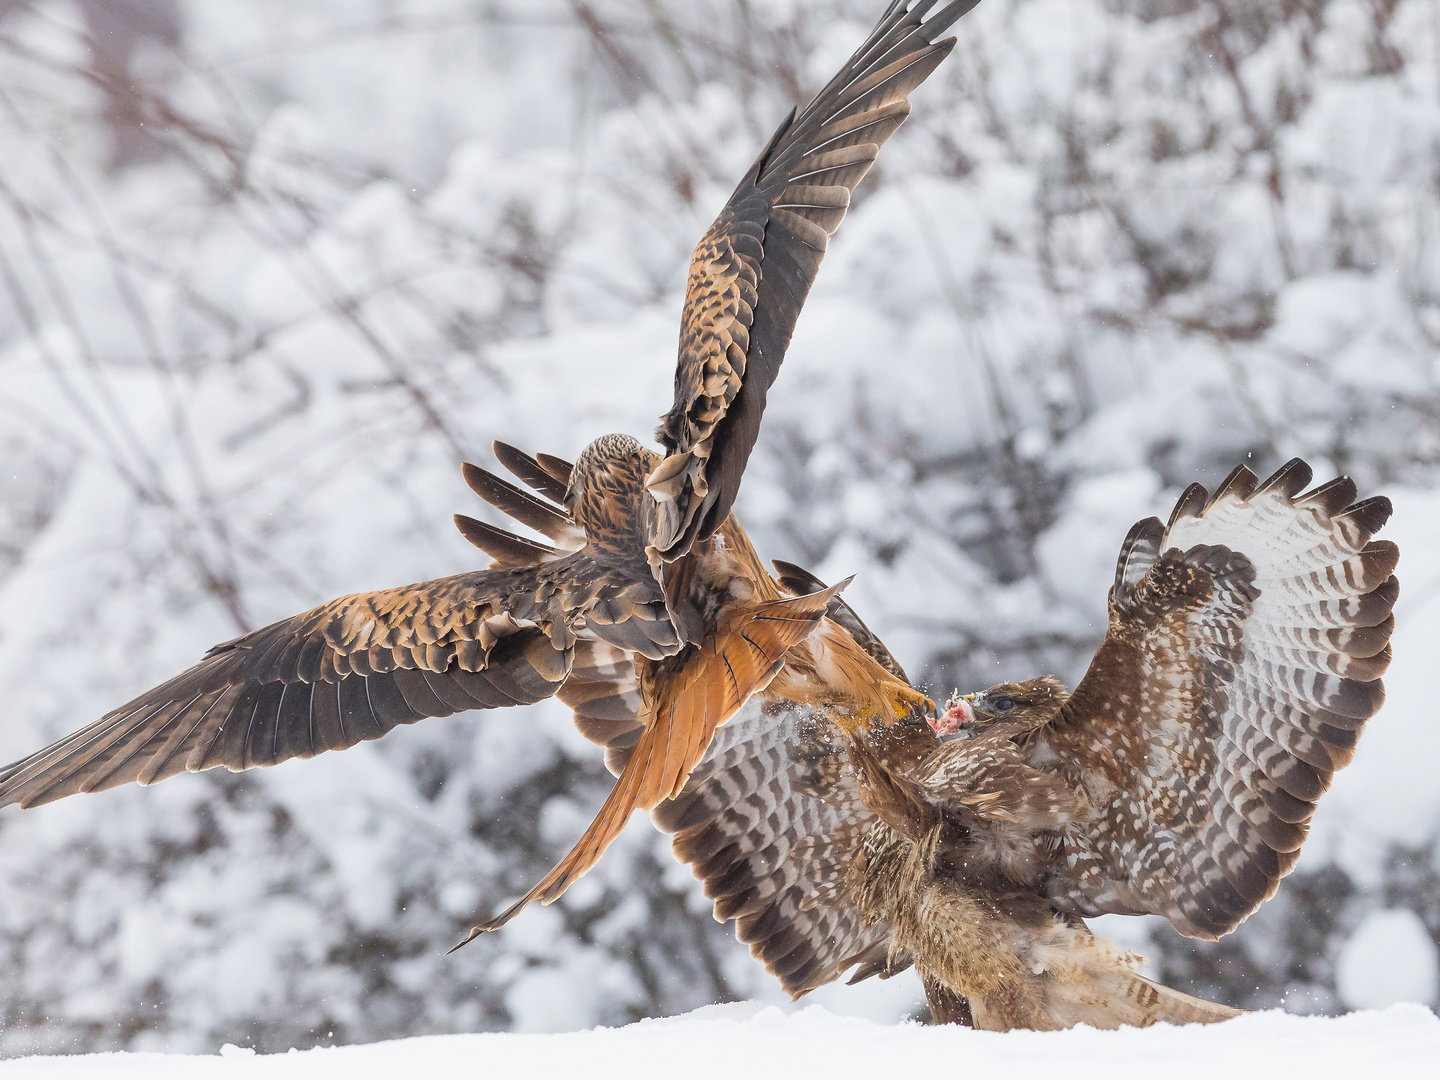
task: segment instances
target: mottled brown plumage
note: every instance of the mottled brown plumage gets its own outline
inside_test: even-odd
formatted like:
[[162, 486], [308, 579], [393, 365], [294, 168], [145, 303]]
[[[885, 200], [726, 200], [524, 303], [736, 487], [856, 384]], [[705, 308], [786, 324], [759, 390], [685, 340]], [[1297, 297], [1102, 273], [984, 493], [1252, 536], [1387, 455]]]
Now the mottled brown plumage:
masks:
[[881, 147], [911, 112], [908, 96], [950, 52], [955, 40], [935, 40], [979, 0], [894, 0], [870, 36], [802, 113], [793, 113], [781, 125], [694, 251], [683, 315], [674, 405], [656, 432], [668, 455], [648, 481], [660, 509], [652, 546], [657, 557], [672, 560], [715, 533], [728, 516], [758, 432], [768, 390], [776, 378], [802, 306], [815, 279], [830, 238], [845, 215], [853, 192], [875, 161]]
[[[149, 784], [176, 774], [222, 766], [235, 771], [348, 747], [424, 717], [534, 702], [555, 693], [568, 676], [575, 637], [569, 620], [595, 605], [642, 607], [646, 598], [580, 554], [530, 567], [474, 572], [422, 584], [347, 597], [215, 647], [199, 664], [56, 744], [0, 770], [0, 804], [37, 805], [77, 792], [100, 790], [133, 781]], [[660, 655], [677, 645], [665, 623], [650, 622], [645, 646]]]
[[1238, 469], [1211, 498], [1198, 485], [1185, 492], [1167, 526], [1150, 518], [1130, 531], [1118, 563], [1107, 638], [1073, 696], [1051, 677], [1004, 684], [953, 703], [935, 726], [965, 736], [943, 742], [918, 722], [848, 732], [814, 709], [748, 713], [727, 728], [678, 798], [654, 813], [715, 900], [716, 917], [737, 919], [737, 933], [796, 996], [854, 967], [856, 979], [918, 965], [938, 1014], [964, 1019], [955, 997], [966, 999], [976, 1025], [999, 1028], [1218, 1020], [1234, 1012], [1175, 993], [1135, 975], [1132, 957], [1090, 936], [1078, 918], [1107, 912], [1160, 914], [1185, 935], [1212, 939], [1231, 930], [1270, 895], [1295, 862], [1315, 800], [1353, 753], [1358, 731], [1380, 705], [1395, 595], [1396, 547], [1370, 539], [1390, 514], [1384, 498], [1355, 502], [1355, 486], [1343, 478], [1301, 495], [1310, 470], [1294, 461], [1263, 483]]
[[862, 176], [909, 111], [908, 97], [954, 45], [934, 40], [977, 0], [894, 0], [869, 38], [803, 113], [786, 119], [695, 250], [683, 318], [674, 405], [660, 428], [664, 458], [625, 435], [605, 435], [586, 446], [574, 464], [496, 443], [496, 458], [536, 495], [473, 465], [464, 466], [471, 489], [500, 511], [546, 538], [540, 542], [461, 514], [456, 527], [494, 560], [490, 568], [416, 585], [348, 596], [216, 647], [198, 665], [52, 746], [0, 770], [0, 804], [37, 805], [70, 794], [221, 766], [241, 770], [345, 747], [428, 716], [537, 701], [557, 693], [575, 707], [581, 730], [607, 744], [619, 777], [615, 790], [571, 853], [529, 894], [482, 928], [499, 926], [534, 898], [552, 901], [593, 864], [636, 808], [649, 808], [678, 794], [719, 728], [756, 693], [815, 706], [851, 731], [933, 709], [933, 704], [826, 612], [837, 610], [835, 590], [783, 591], [762, 565], [730, 512], [771, 386], [825, 248]]
[[1136, 973], [1139, 958], [1091, 934], [1079, 921], [1063, 919], [1039, 894], [1012, 885], [982, 860], [970, 864], [971, 844], [948, 839], [941, 827], [920, 840], [907, 839], [878, 823], [868, 830], [849, 869], [856, 905], [867, 920], [887, 925], [893, 943], [914, 957], [938, 1015], [953, 1010], [956, 997], [968, 1003], [972, 1025], [989, 1030], [1056, 1030], [1083, 1023], [1102, 1028], [1170, 1023], [1215, 1022], [1239, 1015], [1237, 1010], [1203, 1001], [1161, 986]]

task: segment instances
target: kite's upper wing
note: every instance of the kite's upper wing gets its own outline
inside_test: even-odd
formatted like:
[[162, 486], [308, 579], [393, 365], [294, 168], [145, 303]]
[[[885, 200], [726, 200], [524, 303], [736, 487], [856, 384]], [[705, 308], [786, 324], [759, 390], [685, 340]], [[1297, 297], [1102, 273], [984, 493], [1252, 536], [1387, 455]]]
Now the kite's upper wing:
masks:
[[1211, 498], [1196, 484], [1183, 495], [1166, 528], [1153, 518], [1134, 527], [1122, 551], [1111, 597], [1109, 633], [1083, 681], [1035, 751], [1089, 798], [1099, 817], [1067, 827], [1051, 898], [1079, 915], [1113, 912], [1161, 914], [1187, 936], [1213, 938], [1229, 932], [1272, 893], [1298, 857], [1316, 801], [1352, 755], [1360, 730], [1384, 700], [1380, 677], [1389, 664], [1398, 550], [1393, 543], [1370, 540], [1392, 512], [1387, 498], [1355, 502], [1355, 484], [1341, 477], [1302, 495], [1312, 471], [1296, 459], [1262, 484], [1241, 466]]
[[775, 379], [829, 240], [849, 206], [851, 195], [876, 158], [880, 147], [910, 114], [908, 96], [953, 48], [953, 41], [934, 40], [979, 0], [917, 0], [894, 0], [869, 38], [803, 112], [786, 119], [695, 249], [682, 321], [674, 404], [656, 433], [668, 453], [648, 484], [660, 504], [651, 546], [668, 562], [686, 554], [695, 542], [713, 536], [729, 513], [758, 432], [768, 390]]
[[[0, 770], [0, 805], [35, 806], [73, 793], [95, 791], [134, 781], [147, 785], [178, 773], [222, 766], [236, 771], [348, 747], [422, 718], [538, 701], [555, 693], [570, 674], [578, 634], [659, 659], [680, 648], [657, 585], [648, 576], [637, 581], [595, 561], [582, 551], [564, 551], [461, 517], [461, 531], [497, 559], [492, 569], [342, 598], [215, 647], [199, 664], [51, 746]], [[480, 495], [560, 543], [573, 546], [584, 540], [566, 512], [471, 466], [466, 475]]]

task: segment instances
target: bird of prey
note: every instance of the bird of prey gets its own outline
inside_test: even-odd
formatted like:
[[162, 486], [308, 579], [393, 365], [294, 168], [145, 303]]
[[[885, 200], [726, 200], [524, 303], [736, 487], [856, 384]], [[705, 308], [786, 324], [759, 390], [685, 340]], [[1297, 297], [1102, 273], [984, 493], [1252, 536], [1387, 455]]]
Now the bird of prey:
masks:
[[[1361, 728], [1381, 705], [1397, 591], [1395, 544], [1371, 539], [1392, 512], [1385, 497], [1356, 501], [1356, 485], [1342, 477], [1304, 493], [1312, 471], [1296, 459], [1262, 483], [1242, 465], [1210, 496], [1197, 484], [1183, 494], [1166, 525], [1153, 518], [1137, 523], [1123, 544], [1110, 597], [1108, 634], [1073, 695], [1050, 676], [1004, 685], [955, 701], [936, 719], [845, 731], [817, 710], [772, 704], [751, 709], [724, 728], [678, 798], [658, 806], [654, 816], [713, 897], [716, 919], [735, 919], [737, 934], [796, 997], [858, 965], [853, 980], [917, 966], [936, 1017], [997, 1030], [1221, 1020], [1235, 1011], [1179, 994], [1137, 975], [1130, 955], [1091, 935], [1080, 919], [1107, 913], [1162, 915], [1182, 935], [1211, 940], [1231, 931], [1274, 891], [1296, 862], [1316, 802], [1353, 754]], [[831, 616], [892, 671], [903, 674], [839, 597], [830, 598]], [[783, 567], [782, 581], [793, 595], [812, 593], [821, 585], [798, 568]]]
[[500, 926], [532, 899], [552, 901], [596, 861], [636, 808], [649, 808], [678, 794], [720, 727], [755, 694], [822, 707], [850, 727], [891, 723], [934, 708], [929, 699], [873, 659], [826, 610], [837, 590], [788, 595], [765, 569], [731, 511], [767, 399], [828, 243], [883, 144], [910, 114], [909, 95], [951, 51], [955, 39], [936, 40], [978, 0], [893, 0], [868, 38], [804, 110], [785, 119], [695, 249], [683, 311], [674, 400], [657, 433], [663, 454], [621, 434], [596, 438], [571, 464], [497, 445], [496, 454], [537, 496], [471, 465], [465, 475], [477, 494], [551, 542], [535, 542], [465, 517], [456, 522], [467, 537], [495, 560], [487, 569], [402, 587], [348, 596], [214, 647], [198, 664], [53, 745], [0, 770], [0, 805], [36, 806], [68, 795], [218, 767], [243, 770], [348, 747], [422, 718], [534, 702], [559, 693], [591, 733], [608, 742], [618, 715], [631, 738], [616, 786], [573, 850], [527, 896], [471, 933]]

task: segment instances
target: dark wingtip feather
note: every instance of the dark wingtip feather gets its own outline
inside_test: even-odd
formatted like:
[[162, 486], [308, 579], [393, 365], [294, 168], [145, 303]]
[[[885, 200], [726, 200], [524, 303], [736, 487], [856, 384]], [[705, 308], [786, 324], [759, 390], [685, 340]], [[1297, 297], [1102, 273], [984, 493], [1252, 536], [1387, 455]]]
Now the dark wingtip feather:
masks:
[[1202, 512], [1207, 511], [1224, 496], [1233, 495], [1242, 500], [1249, 498], [1254, 493], [1259, 478], [1246, 466], [1241, 464], [1236, 466], [1219, 486], [1206, 504]]
[[1323, 708], [1342, 717], [1363, 721], [1372, 718], [1384, 703], [1385, 693], [1383, 682], [1379, 680], [1364, 682], [1351, 679], [1341, 679], [1330, 684], [1328, 697], [1323, 703]]
[[537, 459], [506, 443], [496, 440], [492, 445], [493, 452], [503, 467], [532, 488], [558, 504], [563, 504], [566, 493], [566, 483], [559, 481], [543, 468]]
[[[1143, 576], [1142, 564], [1147, 570], [1159, 553], [1159, 546], [1163, 539], [1165, 528], [1158, 518], [1152, 517], [1136, 523], [1126, 537], [1117, 560], [1114, 588], [1119, 589]], [[1137, 560], [1133, 568], [1140, 573], [1132, 573], [1132, 559]]]
[[1361, 563], [1366, 581], [1378, 581], [1377, 588], [1389, 580], [1398, 565], [1400, 555], [1399, 546], [1392, 541], [1381, 540], [1368, 542], [1360, 554]]
[[[753, 183], [763, 175], [778, 145], [794, 123], [798, 113], [798, 107], [793, 106], [779, 125], [749, 171], [746, 179]], [[669, 429], [667, 424], [663, 422], [667, 418], [662, 418], [662, 424], [657, 436], [662, 442], [666, 441], [665, 434]]]
[[1297, 457], [1291, 459], [1257, 487], [1254, 494], [1262, 494], [1278, 488], [1287, 498], [1292, 499], [1306, 488], [1313, 477], [1313, 469], [1303, 460]]
[[783, 588], [796, 595], [803, 595], [824, 590], [825, 584], [812, 573], [796, 564], [784, 560], [774, 559], [771, 563]]
[[1368, 535], [1372, 535], [1379, 530], [1387, 523], [1393, 512], [1393, 505], [1386, 496], [1375, 496], [1354, 504], [1343, 511], [1338, 516], [1351, 520]]
[[536, 453], [535, 459], [542, 470], [558, 483], [568, 488], [570, 477], [573, 470], [573, 464], [555, 456], [543, 453]]
[[454, 514], [453, 519], [456, 527], [469, 542], [489, 555], [499, 563], [506, 566], [527, 566], [557, 558], [561, 553], [553, 547], [520, 537], [462, 514]]
[[1172, 529], [1180, 519], [1186, 517], [1199, 517], [1207, 506], [1208, 493], [1206, 488], [1198, 483], [1192, 483], [1185, 490], [1177, 501], [1168, 520], [1166, 530]]
[[467, 484], [476, 495], [511, 518], [570, 548], [577, 548], [583, 544], [583, 534], [567, 512], [546, 500], [526, 492], [484, 469], [469, 463], [463, 463], [462, 472]]
[[1380, 618], [1388, 617], [1399, 597], [1399, 586], [1398, 579], [1393, 573], [1389, 579], [1371, 592], [1369, 596], [1375, 598], [1377, 611], [1383, 607], [1383, 613]]
[[1356, 484], [1349, 477], [1341, 476], [1333, 479], [1300, 496], [1295, 500], [1298, 505], [1313, 506], [1332, 516], [1338, 513], [1354, 502], [1357, 494]]
[[[932, 18], [925, 26], [932, 36], [943, 32], [978, 5], [979, 0], [955, 0]], [[941, 45], [952, 44], [955, 39], [951, 38], [935, 43]]]
[[462, 461], [461, 468], [463, 477], [472, 491], [484, 498], [482, 491], [486, 480], [491, 474], [470, 462]]

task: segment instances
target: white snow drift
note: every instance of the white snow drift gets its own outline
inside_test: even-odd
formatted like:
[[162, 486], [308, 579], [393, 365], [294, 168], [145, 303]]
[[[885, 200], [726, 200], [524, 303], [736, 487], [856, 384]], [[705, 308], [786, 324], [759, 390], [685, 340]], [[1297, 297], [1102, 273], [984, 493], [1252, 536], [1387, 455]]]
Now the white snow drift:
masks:
[[218, 1055], [104, 1054], [66, 1058], [27, 1058], [0, 1064], [2, 1080], [211, 1080], [387, 1080], [393, 1076], [518, 1078], [583, 1077], [592, 1080], [678, 1075], [690, 1080], [729, 1080], [736, 1075], [823, 1077], [832, 1080], [905, 1074], [925, 1076], [1041, 1075], [1059, 1069], [1071, 1080], [1105, 1079], [1156, 1069], [1169, 1080], [1273, 1075], [1348, 1080], [1358, 1074], [1396, 1078], [1430, 1075], [1440, 1054], [1440, 1020], [1423, 1007], [1405, 1006], [1335, 1018], [1302, 1018], [1276, 1012], [1251, 1014], [1213, 1027], [1159, 1027], [1105, 1032], [1084, 1028], [1058, 1033], [1013, 1032], [1004, 1034], [906, 1024], [891, 1026], [835, 1016], [816, 1006], [788, 1015], [778, 1007], [744, 1004], [704, 1008], [682, 1017], [560, 1035], [483, 1034], [427, 1037], [369, 1045], [264, 1055], [227, 1045]]

